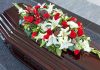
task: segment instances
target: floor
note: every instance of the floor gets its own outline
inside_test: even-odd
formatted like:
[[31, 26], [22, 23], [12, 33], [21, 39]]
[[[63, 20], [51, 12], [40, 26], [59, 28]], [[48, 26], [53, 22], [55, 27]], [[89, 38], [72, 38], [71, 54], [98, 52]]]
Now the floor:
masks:
[[[100, 17], [100, 13], [99, 15], [100, 11], [100, 6], [98, 6], [99, 4], [92, 2], [95, 0], [76, 0], [78, 1], [74, 0], [48, 0], [64, 8], [77, 14], [83, 17], [89, 19], [87, 20], [91, 20], [91, 21], [96, 23], [96, 24], [100, 25], [100, 19], [99, 21]], [[0, 37], [0, 70], [31, 70], [23, 64], [14, 57], [7, 48], [6, 46], [1, 39]], [[34, 4], [33, 2], [35, 1], [33, 0], [27, 0], [29, 1], [25, 0], [0, 0], [0, 13], [1, 13], [8, 8], [12, 6], [12, 3], [19, 2], [31, 4]], [[99, 40], [97, 37], [97, 35], [94, 40], [100, 42], [100, 36], [99, 34]], [[94, 37], [96, 35], [90, 34], [91, 35]], [[38, 0], [35, 0], [36, 1]]]

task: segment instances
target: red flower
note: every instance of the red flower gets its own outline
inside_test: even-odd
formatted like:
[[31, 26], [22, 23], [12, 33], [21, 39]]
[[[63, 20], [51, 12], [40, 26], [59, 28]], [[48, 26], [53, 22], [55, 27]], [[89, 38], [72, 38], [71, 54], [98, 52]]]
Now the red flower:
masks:
[[79, 35], [77, 36], [81, 36], [85, 33], [84, 32], [82, 28], [78, 28], [77, 34]]
[[76, 34], [74, 30], [71, 30], [70, 37], [72, 38], [76, 38]]
[[77, 20], [77, 18], [73, 17], [72, 18], [71, 16], [70, 21], [72, 21], [76, 22]]
[[62, 21], [61, 25], [63, 25], [61, 26], [65, 28], [68, 27], [68, 25], [66, 21]]
[[40, 16], [39, 12], [38, 14], [37, 12], [35, 15], [36, 18], [39, 18]]
[[56, 20], [59, 19], [60, 15], [60, 13], [56, 13], [54, 16], [55, 21]]
[[36, 37], [37, 36], [37, 32], [33, 32], [31, 36], [32, 36], [32, 38]]
[[48, 35], [52, 35], [52, 30], [50, 29], [48, 29], [47, 32]]
[[37, 20], [33, 23], [37, 25], [41, 22], [41, 18], [40, 18], [36, 19]]
[[44, 40], [49, 38], [49, 36], [51, 35], [48, 34], [44, 35], [43, 40], [44, 38]]
[[33, 9], [33, 13], [36, 14], [38, 13], [38, 10], [37, 9]]
[[41, 6], [37, 5], [36, 4], [35, 9], [39, 9], [40, 7]]
[[80, 50], [74, 50], [74, 55], [78, 55], [80, 52]]
[[31, 23], [32, 21], [33, 23], [34, 17], [33, 16], [24, 16], [24, 20]]
[[82, 23], [81, 22], [77, 22], [77, 23], [79, 27], [79, 28], [83, 28], [82, 25]]
[[47, 19], [51, 16], [50, 15], [49, 13], [45, 13], [44, 15], [43, 13], [43, 18]]
[[48, 7], [44, 5], [43, 8], [47, 8]]

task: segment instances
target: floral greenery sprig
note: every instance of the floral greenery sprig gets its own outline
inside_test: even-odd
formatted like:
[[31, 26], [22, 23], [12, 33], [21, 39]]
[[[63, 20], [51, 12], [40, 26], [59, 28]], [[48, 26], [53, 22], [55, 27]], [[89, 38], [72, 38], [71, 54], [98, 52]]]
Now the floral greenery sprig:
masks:
[[15, 7], [18, 8], [20, 16], [21, 17], [19, 21], [19, 25], [22, 27], [29, 37], [31, 37], [31, 39], [35, 40], [40, 42], [40, 47], [44, 47], [48, 49], [50, 51], [59, 56], [61, 56], [62, 52], [62, 51], [66, 51], [67, 53], [67, 49], [68, 49], [74, 52], [74, 55], [78, 55], [79, 54], [81, 50], [88, 52], [91, 52], [97, 54], [100, 58], [100, 53], [99, 51], [94, 49], [95, 48], [90, 47], [90, 41], [91, 43], [90, 37], [87, 37], [84, 33], [83, 27], [81, 22], [77, 21], [77, 18], [73, 17], [70, 17], [66, 15], [62, 12], [62, 10], [55, 8], [54, 9], [54, 4], [52, 4], [50, 3], [49, 5], [45, 3], [44, 2], [41, 6], [41, 4], [37, 4], [36, 6], [28, 6], [24, 4], [23, 4], [25, 7], [25, 9], [21, 8], [17, 3], [14, 3]]

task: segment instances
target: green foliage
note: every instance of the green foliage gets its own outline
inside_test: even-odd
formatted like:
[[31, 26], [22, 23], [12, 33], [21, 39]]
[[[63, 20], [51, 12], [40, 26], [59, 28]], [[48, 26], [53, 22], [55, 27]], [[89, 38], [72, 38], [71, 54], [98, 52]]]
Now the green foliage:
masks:
[[100, 57], [100, 51], [95, 49], [92, 49], [91, 52], [98, 55], [99, 59]]
[[59, 56], [61, 56], [62, 52], [61, 48], [60, 50], [59, 47], [56, 47], [56, 54]]
[[42, 39], [40, 47], [43, 47], [44, 46], [46, 42], [43, 40]]

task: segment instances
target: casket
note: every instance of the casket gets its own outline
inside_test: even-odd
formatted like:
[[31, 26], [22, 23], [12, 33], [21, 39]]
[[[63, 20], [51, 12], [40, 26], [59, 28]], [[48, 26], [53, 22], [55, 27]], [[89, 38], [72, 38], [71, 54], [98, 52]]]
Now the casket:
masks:
[[[10, 8], [5, 11], [4, 12], [4, 13], [0, 15], [0, 31], [3, 37], [3, 40], [5, 40], [5, 42], [10, 44], [11, 45], [10, 48], [9, 48], [12, 53], [13, 54], [20, 60], [25, 64], [27, 65], [33, 70], [33, 69], [38, 70], [74, 70], [72, 69], [77, 70], [99, 70], [100, 68], [100, 59], [96, 57], [98, 56], [96, 56], [91, 54], [82, 54], [80, 58], [80, 59], [77, 60], [73, 59], [73, 57], [69, 55], [64, 53], [63, 56], [59, 57], [50, 52], [46, 49], [45, 48], [41, 48], [39, 47], [39, 43], [36, 42], [31, 40], [31, 38], [30, 40], [21, 28], [20, 28], [18, 24], [19, 20], [18, 10], [14, 7], [14, 6]], [[74, 14], [74, 15], [69, 12], [65, 11], [70, 15], [75, 16], [80, 20], [85, 23], [86, 23], [86, 24], [82, 24], [86, 27], [87, 24], [88, 24], [88, 25], [93, 22], [91, 22]], [[95, 46], [96, 49], [100, 49], [100, 45], [95, 42], [96, 43], [90, 45], [92, 46], [96, 45]], [[89, 31], [87, 31], [88, 29], [86, 28], [87, 34], [88, 34]], [[21, 5], [22, 7], [22, 4]]]

